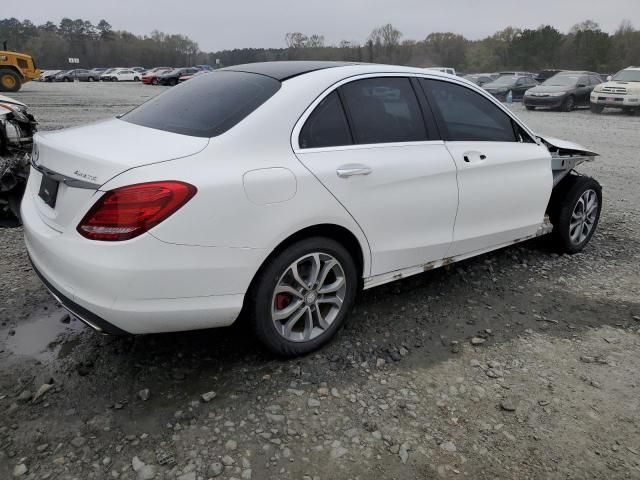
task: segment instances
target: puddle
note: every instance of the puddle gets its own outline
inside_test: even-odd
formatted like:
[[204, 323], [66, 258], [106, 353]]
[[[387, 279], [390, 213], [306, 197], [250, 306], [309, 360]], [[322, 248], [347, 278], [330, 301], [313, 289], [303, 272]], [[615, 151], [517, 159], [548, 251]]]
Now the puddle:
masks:
[[42, 308], [33, 313], [26, 321], [22, 322], [15, 327], [15, 334], [6, 338], [6, 350], [15, 355], [31, 357], [41, 361], [45, 361], [69, 354], [77, 344], [77, 339], [73, 339], [74, 334], [86, 328], [83, 323], [67, 313], [64, 309], [51, 305], [46, 309]]

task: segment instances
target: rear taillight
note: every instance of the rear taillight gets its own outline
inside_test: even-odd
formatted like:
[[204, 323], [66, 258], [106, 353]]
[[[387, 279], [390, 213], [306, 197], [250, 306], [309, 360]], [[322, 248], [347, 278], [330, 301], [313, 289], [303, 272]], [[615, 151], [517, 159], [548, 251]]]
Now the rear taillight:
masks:
[[152, 228], [170, 216], [194, 196], [197, 191], [196, 187], [186, 183], [175, 181], [161, 181], [125, 186], [105, 193], [88, 212], [77, 227], [77, 231], [84, 237], [94, 240], [109, 241], [119, 241], [131, 239], [138, 236]]

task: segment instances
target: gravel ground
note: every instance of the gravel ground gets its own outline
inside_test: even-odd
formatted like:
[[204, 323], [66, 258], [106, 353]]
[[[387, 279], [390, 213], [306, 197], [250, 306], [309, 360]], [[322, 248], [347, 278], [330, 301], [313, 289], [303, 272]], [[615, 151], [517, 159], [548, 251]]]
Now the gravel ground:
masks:
[[[352, 479], [468, 478], [473, 479], [640, 479], [640, 203], [639, 174], [640, 119], [611, 111], [597, 117], [584, 110], [570, 113], [527, 111], [515, 104], [512, 108], [537, 132], [585, 144], [603, 156], [580, 169], [603, 183], [605, 207], [598, 232], [584, 253], [570, 257], [553, 254], [544, 239], [519, 245], [362, 293], [349, 322], [332, 343], [314, 355], [292, 361], [276, 360], [243, 333], [243, 325], [212, 331], [124, 338], [99, 336], [65, 314], [46, 292], [29, 267], [19, 228], [0, 231], [0, 478], [57, 479]], [[28, 84], [16, 97], [30, 105], [43, 130], [72, 126], [122, 113], [162, 89], [134, 84]]]

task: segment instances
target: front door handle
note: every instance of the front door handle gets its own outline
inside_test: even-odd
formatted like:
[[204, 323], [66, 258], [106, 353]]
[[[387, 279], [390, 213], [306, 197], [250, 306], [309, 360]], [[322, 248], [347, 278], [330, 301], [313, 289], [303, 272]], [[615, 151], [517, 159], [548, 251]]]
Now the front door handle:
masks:
[[468, 151], [463, 154], [463, 158], [465, 162], [470, 163], [476, 163], [481, 162], [487, 159], [486, 155], [476, 151]]
[[366, 165], [356, 164], [350, 164], [338, 167], [336, 171], [338, 177], [343, 178], [347, 178], [352, 176], [363, 175], [361, 176], [372, 174], [372, 169]]

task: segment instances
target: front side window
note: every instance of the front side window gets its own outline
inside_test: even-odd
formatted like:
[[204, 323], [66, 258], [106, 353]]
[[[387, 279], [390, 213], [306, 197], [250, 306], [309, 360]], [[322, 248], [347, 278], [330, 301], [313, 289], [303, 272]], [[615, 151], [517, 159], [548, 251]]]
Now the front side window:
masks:
[[491, 101], [480, 94], [468, 88], [449, 82], [433, 80], [421, 79], [421, 83], [430, 96], [430, 100], [438, 110], [446, 128], [445, 139], [449, 141], [476, 141], [517, 142], [511, 118]]
[[398, 77], [381, 77], [354, 81], [341, 87], [341, 91], [346, 104], [345, 106], [349, 115], [354, 143], [359, 144], [368, 144], [402, 142], [423, 141], [428, 139], [425, 124], [418, 101], [409, 79]]
[[299, 144], [300, 148], [317, 148], [350, 145], [352, 142], [350, 131], [342, 104], [339, 96], [335, 90], [321, 101], [309, 117], [301, 130], [299, 138]]
[[210, 138], [224, 133], [245, 118], [277, 92], [281, 85], [279, 81], [267, 76], [243, 72], [219, 71], [195, 77], [190, 81], [165, 92], [155, 97], [121, 117], [125, 121], [142, 126], [185, 135]]

